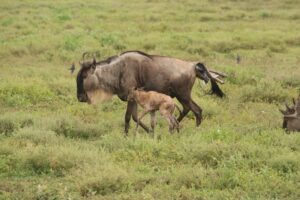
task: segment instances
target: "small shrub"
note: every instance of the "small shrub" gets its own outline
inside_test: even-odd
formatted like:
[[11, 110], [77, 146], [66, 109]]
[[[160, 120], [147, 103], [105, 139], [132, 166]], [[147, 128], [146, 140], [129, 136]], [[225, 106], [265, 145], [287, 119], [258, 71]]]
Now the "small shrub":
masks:
[[287, 49], [283, 43], [278, 43], [280, 44], [270, 44], [269, 46], [269, 50], [272, 52], [279, 53], [283, 53], [287, 51]]
[[270, 103], [279, 102], [283, 102], [286, 98], [288, 95], [287, 91], [283, 90], [281, 86], [277, 83], [273, 81], [270, 81], [262, 80], [255, 86], [245, 85], [247, 86], [242, 87], [241, 98], [243, 102], [253, 101], [254, 102], [266, 102]]
[[229, 147], [227, 145], [220, 143], [221, 144], [215, 143], [211, 143], [213, 144], [204, 145], [196, 149], [193, 149], [192, 156], [195, 161], [200, 161], [203, 166], [208, 167], [216, 168], [222, 160], [230, 155], [229, 150], [228, 152]]
[[2, 85], [2, 87], [0, 87], [0, 101], [4, 102], [6, 105], [11, 106], [29, 106], [37, 104], [51, 101], [54, 96], [53, 94], [47, 87], [36, 84], [21, 85], [7, 84], [6, 85]]
[[109, 124], [104, 124], [100, 125], [96, 124], [85, 124], [82, 122], [67, 120], [60, 120], [62, 121], [58, 121], [53, 129], [58, 135], [64, 135], [62, 136], [73, 138], [90, 139], [99, 137], [110, 131]]
[[199, 46], [201, 47], [191, 47], [187, 48], [187, 51], [192, 54], [204, 56], [205, 57], [209, 56], [209, 50], [207, 48], [203, 47]]
[[0, 22], [1, 25], [6, 27], [13, 24], [14, 20], [14, 18], [3, 18]]
[[217, 178], [214, 183], [214, 187], [219, 189], [221, 190], [226, 189], [233, 189], [239, 186], [239, 182], [238, 178], [237, 178], [234, 170], [233, 169], [225, 168], [217, 170], [218, 172]]
[[13, 122], [9, 120], [5, 119], [2, 120], [1, 118], [0, 123], [0, 133], [2, 134], [9, 135], [13, 133], [17, 128], [17, 125]]
[[72, 18], [67, 14], [60, 14], [62, 15], [58, 15], [58, 17], [57, 17], [59, 21], [63, 21], [62, 22], [70, 20]]
[[76, 155], [72, 154], [73, 150], [72, 151], [68, 149], [64, 149], [64, 147], [57, 147], [53, 149], [46, 148], [42, 147], [37, 147], [39, 148], [36, 148], [32, 151], [26, 151], [19, 154], [18, 156], [21, 156], [21, 163], [20, 168], [25, 168], [21, 170], [27, 170], [36, 174], [52, 174], [56, 176], [62, 176], [70, 169], [76, 165]]
[[225, 73], [228, 75], [226, 79], [226, 81], [230, 82], [230, 83], [243, 86], [248, 84], [251, 85], [257, 85], [257, 84], [261, 79], [265, 77], [265, 75], [258, 69], [251, 67], [244, 69], [246, 68], [239, 68], [239, 69], [229, 66], [228, 65], [225, 69]]
[[156, 44], [152, 43], [147, 43], [143, 45], [143, 47], [146, 51], [150, 51], [155, 49], [156, 48]]
[[83, 197], [89, 197], [95, 195], [101, 195], [103, 196], [114, 193], [119, 193], [129, 191], [130, 181], [128, 174], [124, 171], [116, 169], [113, 170], [115, 171], [108, 170], [111, 172], [105, 171], [107, 172], [102, 172], [101, 175], [93, 179], [88, 181], [81, 186], [80, 188], [80, 192]]
[[282, 155], [274, 157], [269, 160], [269, 163], [273, 169], [277, 170], [280, 174], [285, 174], [298, 172], [300, 163], [299, 158], [299, 156], [292, 154], [288, 154], [290, 155]]
[[80, 37], [78, 36], [68, 36], [70, 37], [66, 37], [64, 42], [64, 46], [63, 46], [65, 50], [70, 51], [75, 51], [80, 45]]
[[280, 80], [282, 86], [287, 87], [295, 87], [300, 86], [300, 80], [296, 75], [293, 75], [283, 78], [283, 80]]
[[44, 145], [48, 144], [52, 144], [58, 141], [59, 139], [56, 135], [56, 133], [52, 131], [41, 130], [37, 130], [33, 128], [26, 128], [19, 130], [16, 134], [14, 138], [22, 140], [22, 141], [27, 140], [37, 145], [41, 144]]
[[192, 189], [190, 188], [197, 189], [201, 189], [203, 185], [202, 186], [203, 183], [202, 182], [205, 176], [205, 170], [200, 166], [196, 166], [193, 168], [188, 168], [177, 171], [174, 175], [173, 181], [171, 181], [174, 188], [175, 187], [177, 190], [181, 188], [185, 188]]
[[300, 44], [300, 36], [296, 36], [289, 38], [285, 40], [286, 44], [293, 46], [299, 46]]
[[260, 13], [260, 17], [264, 19], [267, 18], [271, 17], [273, 15], [271, 13], [267, 12], [263, 11], [265, 12], [262, 12]]
[[100, 39], [101, 45], [104, 46], [113, 46], [111, 45], [116, 44], [116, 42], [118, 39], [113, 35], [108, 34], [104, 34]]
[[2, 116], [0, 119], [0, 134], [9, 135], [16, 131], [20, 128], [29, 127], [33, 125], [34, 123], [32, 119], [23, 116], [19, 117], [21, 116], [10, 115], [12, 116]]
[[220, 53], [229, 53], [234, 50], [238, 48], [238, 46], [235, 42], [231, 41], [221, 41], [219, 42], [213, 43], [211, 46], [212, 50], [215, 51], [219, 52]]

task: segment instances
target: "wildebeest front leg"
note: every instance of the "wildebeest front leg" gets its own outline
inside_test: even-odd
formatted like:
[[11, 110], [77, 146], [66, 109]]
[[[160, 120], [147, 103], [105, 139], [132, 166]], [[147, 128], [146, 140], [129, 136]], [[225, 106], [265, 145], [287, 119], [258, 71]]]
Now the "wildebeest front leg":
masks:
[[[132, 102], [134, 103], [132, 113], [132, 117], [133, 119], [137, 124], [138, 120], [137, 108], [137, 104], [136, 102]], [[144, 123], [140, 122], [139, 123], [144, 130], [148, 133], [149, 133], [149, 129]]]
[[181, 104], [182, 104], [183, 108], [183, 110], [179, 117], [178, 117], [177, 121], [180, 122], [186, 115], [191, 109], [196, 118], [196, 126], [199, 126], [201, 124], [202, 116], [202, 109], [191, 99], [178, 99]]
[[190, 100], [189, 104], [191, 109], [195, 115], [196, 117], [196, 126], [199, 126], [201, 124], [202, 118], [202, 109], [192, 100]]
[[133, 104], [134, 102], [129, 102], [128, 101], [127, 106], [125, 117], [125, 135], [128, 135], [129, 124], [131, 117], [134, 106], [134, 104]]
[[187, 115], [190, 110], [190, 109], [188, 105], [188, 101], [184, 101], [179, 99], [177, 100], [182, 104], [183, 108], [183, 109], [178, 118], [177, 119], [178, 123]]

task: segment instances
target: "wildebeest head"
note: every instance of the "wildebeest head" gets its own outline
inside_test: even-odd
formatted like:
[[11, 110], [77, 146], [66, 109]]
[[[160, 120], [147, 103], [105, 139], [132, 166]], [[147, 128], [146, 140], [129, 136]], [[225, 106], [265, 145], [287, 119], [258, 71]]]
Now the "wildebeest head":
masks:
[[282, 128], [286, 129], [288, 131], [300, 131], [300, 94], [297, 100], [293, 99], [293, 106], [291, 107], [286, 104], [286, 110], [284, 110], [280, 109], [280, 111], [283, 115], [283, 124]]
[[82, 63], [80, 63], [81, 67], [77, 75], [77, 80], [76, 78], [77, 84], [77, 97], [78, 101], [83, 102], [89, 102], [89, 101], [86, 90], [85, 81], [86, 80], [92, 75], [93, 75], [96, 67], [96, 61], [94, 58], [93, 61], [85, 61]]
[[197, 63], [196, 66], [196, 73], [197, 77], [199, 77], [201, 79], [205, 81], [206, 84], [210, 79], [209, 77], [209, 73], [207, 69], [204, 65], [205, 64], [200, 63]]

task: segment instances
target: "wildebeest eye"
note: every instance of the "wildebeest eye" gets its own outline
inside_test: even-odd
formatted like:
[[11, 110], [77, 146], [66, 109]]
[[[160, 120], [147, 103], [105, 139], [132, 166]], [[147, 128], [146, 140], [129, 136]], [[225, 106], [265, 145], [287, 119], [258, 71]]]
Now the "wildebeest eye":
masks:
[[205, 66], [203, 66], [205, 65], [201, 63], [197, 63], [196, 66], [197, 71], [201, 73], [202, 74], [206, 73], [207, 71]]

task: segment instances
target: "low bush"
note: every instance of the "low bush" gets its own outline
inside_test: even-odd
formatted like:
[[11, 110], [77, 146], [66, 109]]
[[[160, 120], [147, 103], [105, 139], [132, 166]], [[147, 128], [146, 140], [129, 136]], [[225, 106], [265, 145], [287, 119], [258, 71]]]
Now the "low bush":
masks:
[[274, 80], [268, 80], [264, 79], [260, 81], [259, 81], [256, 86], [246, 85], [242, 87], [241, 98], [243, 102], [253, 101], [254, 102], [259, 102], [276, 103], [283, 102], [286, 98], [288, 95], [287, 91], [282, 88], [280, 84], [273, 81]]
[[300, 159], [299, 155], [292, 153], [291, 153], [287, 155], [279, 155], [269, 159], [268, 161], [271, 167], [276, 170], [278, 171], [278, 173], [282, 175], [294, 173], [298, 171], [299, 169], [300, 163]]

